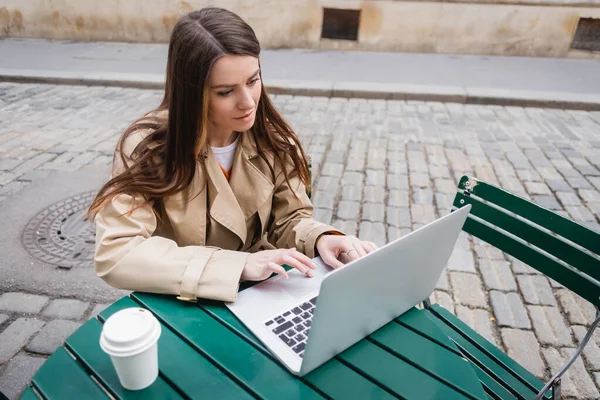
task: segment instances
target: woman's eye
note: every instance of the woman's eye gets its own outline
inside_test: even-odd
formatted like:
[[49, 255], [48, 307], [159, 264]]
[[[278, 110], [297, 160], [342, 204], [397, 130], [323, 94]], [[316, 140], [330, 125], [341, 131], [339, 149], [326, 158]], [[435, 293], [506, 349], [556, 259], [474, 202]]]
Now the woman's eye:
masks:
[[221, 96], [226, 96], [233, 92], [233, 90], [227, 90], [229, 91], [219, 92], [217, 93]]
[[253, 86], [259, 79], [260, 78], [256, 78], [252, 80], [248, 83], [250, 84], [248, 85]]

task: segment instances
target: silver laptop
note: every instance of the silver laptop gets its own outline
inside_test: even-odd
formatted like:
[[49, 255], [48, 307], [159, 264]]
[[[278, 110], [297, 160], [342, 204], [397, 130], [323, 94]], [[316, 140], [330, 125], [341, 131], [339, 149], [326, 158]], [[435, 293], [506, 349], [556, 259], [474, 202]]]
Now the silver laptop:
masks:
[[471, 207], [468, 205], [396, 240], [363, 257], [334, 270], [328, 266], [318, 257], [313, 260], [317, 265], [312, 279], [296, 270], [290, 270], [288, 281], [278, 276], [260, 283], [239, 293], [237, 302], [225, 304], [291, 372], [297, 375], [306, 374], [397, 317], [428, 297], [432, 292], [451, 254]]

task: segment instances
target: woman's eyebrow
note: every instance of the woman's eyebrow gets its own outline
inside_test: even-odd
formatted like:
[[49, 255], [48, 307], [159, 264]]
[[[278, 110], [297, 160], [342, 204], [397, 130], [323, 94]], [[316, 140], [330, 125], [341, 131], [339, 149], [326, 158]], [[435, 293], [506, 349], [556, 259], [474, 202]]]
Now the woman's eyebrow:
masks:
[[[212, 86], [211, 85], [211, 89], [218, 88], [233, 88], [238, 85], [236, 84], [220, 84]], [[260, 71], [260, 67], [259, 69], [247, 80], [251, 80], [257, 77]]]

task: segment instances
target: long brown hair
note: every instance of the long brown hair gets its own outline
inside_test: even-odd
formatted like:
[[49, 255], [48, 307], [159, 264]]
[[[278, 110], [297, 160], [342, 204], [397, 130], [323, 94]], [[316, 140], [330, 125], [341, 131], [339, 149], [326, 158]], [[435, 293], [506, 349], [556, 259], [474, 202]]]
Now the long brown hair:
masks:
[[[252, 28], [237, 15], [227, 10], [219, 8], [205, 8], [182, 16], [173, 29], [169, 46], [164, 97], [159, 107], [136, 121], [125, 130], [117, 145], [113, 165], [118, 155], [124, 170], [104, 184], [87, 212], [92, 219], [100, 209], [115, 196], [121, 194], [142, 195], [148, 201], [156, 201], [184, 190], [191, 184], [196, 172], [196, 163], [199, 159], [206, 177], [205, 157], [198, 157], [208, 143], [207, 130], [208, 98], [206, 83], [212, 67], [219, 58], [225, 55], [248, 55], [259, 58], [260, 45]], [[289, 184], [288, 167], [293, 167], [306, 187], [310, 189], [310, 176], [306, 156], [297, 136], [274, 107], [260, 79], [262, 90], [256, 112], [255, 123], [247, 134], [253, 135], [260, 156], [268, 163], [267, 152], [272, 154], [276, 163], [280, 163], [286, 180]], [[127, 138], [139, 130], [146, 130], [150, 132], [136, 147], [130, 155], [124, 149]], [[287, 157], [291, 158], [293, 166], [286, 162]]]

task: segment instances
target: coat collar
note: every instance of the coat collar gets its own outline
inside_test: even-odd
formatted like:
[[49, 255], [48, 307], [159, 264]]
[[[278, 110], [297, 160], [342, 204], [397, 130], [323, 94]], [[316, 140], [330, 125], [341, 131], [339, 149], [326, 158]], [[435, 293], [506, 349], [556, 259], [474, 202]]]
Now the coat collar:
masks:
[[273, 183], [264, 175], [254, 163], [260, 159], [255, 142], [249, 131], [241, 134], [240, 142], [236, 150], [229, 183], [225, 177], [214, 154], [209, 147], [205, 153], [206, 161], [206, 168], [208, 176], [208, 185], [211, 185], [209, 193], [214, 193], [214, 198], [209, 199], [211, 217], [233, 233], [241, 240], [242, 244], [246, 243], [247, 231], [246, 221], [254, 215], [265, 202], [271, 198], [274, 187]]

